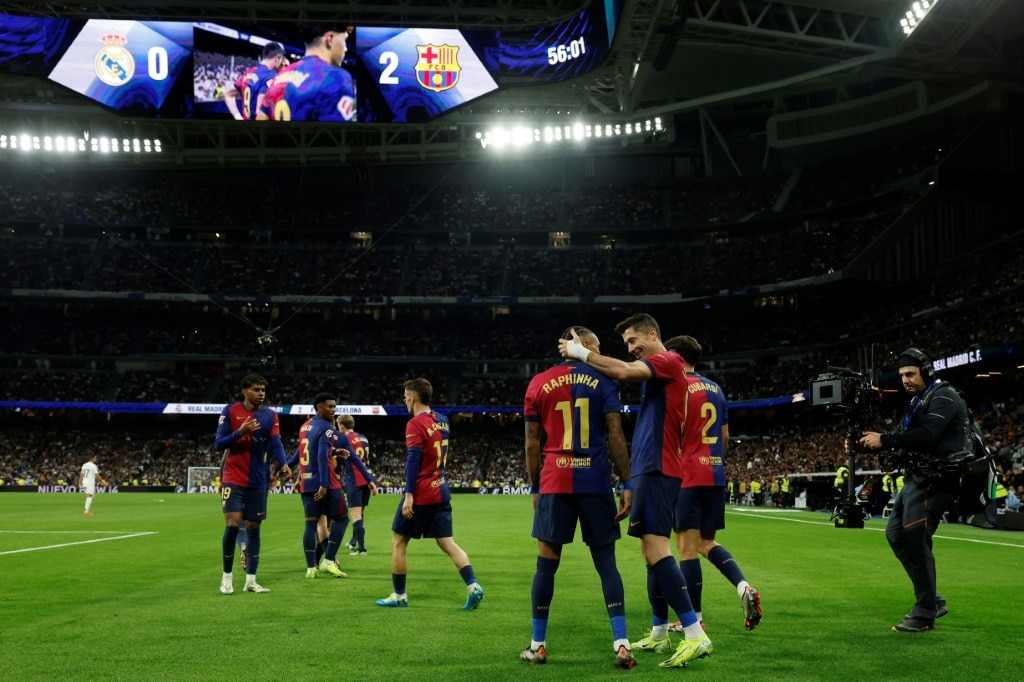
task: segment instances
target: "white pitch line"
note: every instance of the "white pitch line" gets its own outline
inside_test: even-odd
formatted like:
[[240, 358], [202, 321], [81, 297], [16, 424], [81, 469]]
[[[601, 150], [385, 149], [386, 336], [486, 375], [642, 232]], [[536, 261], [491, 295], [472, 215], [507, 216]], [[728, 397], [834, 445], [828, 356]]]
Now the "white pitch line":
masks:
[[14, 550], [0, 552], [0, 556], [28, 552], [67, 547], [72, 546], [102, 542], [156, 534], [156, 532], [140, 532], [131, 534], [76, 542]]
[[[737, 513], [745, 516], [785, 521], [815, 525], [823, 525], [832, 526], [833, 522], [823, 522], [781, 517], [769, 514], [744, 512], [735, 510], [730, 510], [734, 513]], [[1010, 547], [1018, 549], [1024, 549], [1024, 544], [1019, 544], [950, 536], [940, 535], [937, 534], [932, 537], [948, 540], [963, 541], [989, 545]], [[864, 530], [880, 532], [885, 532], [885, 528], [870, 528], [866, 527]]]
[[88, 534], [92, 535], [105, 534], [131, 534], [135, 531], [114, 531], [92, 530], [79, 530], [75, 531], [69, 530], [53, 530], [47, 531], [41, 530], [37, 531], [29, 530], [0, 530], [0, 534], [60, 534], [64, 535], [69, 534]]

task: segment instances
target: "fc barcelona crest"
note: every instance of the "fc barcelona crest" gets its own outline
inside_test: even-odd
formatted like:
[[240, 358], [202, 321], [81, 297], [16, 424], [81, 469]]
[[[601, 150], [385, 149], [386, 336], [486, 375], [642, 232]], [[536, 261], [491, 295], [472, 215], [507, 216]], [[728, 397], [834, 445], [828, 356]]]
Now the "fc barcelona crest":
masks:
[[121, 86], [131, 81], [135, 71], [135, 62], [131, 52], [124, 47], [128, 40], [124, 35], [114, 32], [102, 36], [101, 41], [104, 46], [97, 53], [94, 59], [94, 69], [97, 76], [102, 82], [115, 87]]
[[461, 68], [458, 62], [458, 54], [460, 47], [447, 45], [436, 46], [429, 44], [417, 46], [418, 54], [418, 61], [415, 67], [417, 82], [423, 87], [436, 93], [453, 88], [458, 82]]

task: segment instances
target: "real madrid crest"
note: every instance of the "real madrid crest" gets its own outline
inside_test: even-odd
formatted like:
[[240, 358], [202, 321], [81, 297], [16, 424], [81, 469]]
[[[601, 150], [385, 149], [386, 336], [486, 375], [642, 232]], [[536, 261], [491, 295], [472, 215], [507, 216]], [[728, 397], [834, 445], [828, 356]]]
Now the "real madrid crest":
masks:
[[133, 77], [135, 69], [135, 63], [133, 55], [124, 46], [127, 42], [127, 37], [114, 31], [101, 36], [101, 41], [104, 45], [97, 53], [94, 60], [94, 69], [97, 76], [102, 82], [115, 87], [127, 84]]
[[436, 93], [452, 88], [458, 83], [461, 67], [458, 62], [459, 46], [443, 45], [439, 46], [429, 45], [417, 45], [418, 55], [418, 60], [415, 66], [417, 82], [423, 87]]

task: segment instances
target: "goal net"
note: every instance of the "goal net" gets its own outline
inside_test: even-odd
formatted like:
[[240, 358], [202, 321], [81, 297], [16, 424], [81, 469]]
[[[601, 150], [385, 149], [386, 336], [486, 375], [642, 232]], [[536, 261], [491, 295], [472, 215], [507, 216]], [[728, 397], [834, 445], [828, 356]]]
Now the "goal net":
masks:
[[187, 481], [187, 493], [218, 493], [215, 482], [219, 475], [220, 471], [220, 467], [189, 467]]

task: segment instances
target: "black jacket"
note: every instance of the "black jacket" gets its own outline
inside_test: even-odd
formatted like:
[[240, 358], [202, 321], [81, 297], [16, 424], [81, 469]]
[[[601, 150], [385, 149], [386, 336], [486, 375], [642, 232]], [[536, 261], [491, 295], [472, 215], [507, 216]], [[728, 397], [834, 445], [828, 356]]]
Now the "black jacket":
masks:
[[[899, 449], [913, 453], [912, 459], [918, 461], [945, 459], [952, 454], [972, 450], [973, 444], [967, 406], [957, 390], [947, 382], [937, 381], [927, 388], [923, 395], [912, 400], [905, 411], [900, 428], [893, 432], [881, 435], [882, 444], [884, 448]], [[913, 473], [914, 466], [907, 468]]]

